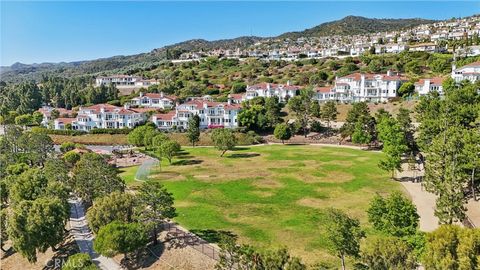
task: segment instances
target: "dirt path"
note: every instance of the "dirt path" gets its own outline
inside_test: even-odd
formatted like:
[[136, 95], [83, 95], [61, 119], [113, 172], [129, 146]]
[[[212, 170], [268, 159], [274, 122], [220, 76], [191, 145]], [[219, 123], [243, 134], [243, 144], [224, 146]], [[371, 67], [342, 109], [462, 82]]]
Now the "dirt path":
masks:
[[439, 219], [434, 215], [435, 208], [435, 204], [436, 196], [433, 194], [426, 191], [421, 187], [421, 183], [405, 182], [401, 182], [402, 186], [406, 189], [410, 196], [413, 202], [417, 208], [417, 212], [420, 217], [420, 230], [427, 232], [434, 231], [438, 226]]

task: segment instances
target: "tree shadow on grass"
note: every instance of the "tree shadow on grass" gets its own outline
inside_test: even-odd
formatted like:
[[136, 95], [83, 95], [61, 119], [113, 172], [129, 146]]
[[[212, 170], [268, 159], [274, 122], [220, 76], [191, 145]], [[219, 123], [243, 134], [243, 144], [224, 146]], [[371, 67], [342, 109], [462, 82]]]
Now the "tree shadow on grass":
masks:
[[195, 165], [200, 164], [204, 161], [202, 160], [194, 160], [188, 159], [185, 159], [177, 161], [171, 163], [172, 166], [176, 166], [191, 165]]
[[199, 230], [191, 230], [192, 234], [193, 233], [202, 239], [210, 243], [217, 243], [221, 240], [222, 236], [226, 236], [231, 237], [235, 239], [239, 236], [230, 231], [218, 230], [207, 229], [203, 230], [197, 229]]
[[230, 151], [241, 151], [250, 150], [250, 147], [237, 147], [239, 146], [236, 147]]
[[256, 153], [236, 153], [232, 154], [226, 157], [229, 158], [248, 158], [260, 156], [260, 154]]

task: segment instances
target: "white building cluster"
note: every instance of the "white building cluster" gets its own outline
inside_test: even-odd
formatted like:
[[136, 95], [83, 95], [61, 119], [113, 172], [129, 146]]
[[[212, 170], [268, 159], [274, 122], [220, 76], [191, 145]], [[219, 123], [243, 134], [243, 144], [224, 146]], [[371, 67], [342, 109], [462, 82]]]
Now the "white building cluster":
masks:
[[152, 79], [148, 80], [143, 78], [139, 76], [125, 75], [114, 75], [110, 76], [101, 76], [96, 78], [95, 82], [95, 86], [98, 87], [104, 85], [108, 85], [112, 84], [119, 88], [134, 88], [149, 87], [147, 86], [158, 84], [157, 80]]

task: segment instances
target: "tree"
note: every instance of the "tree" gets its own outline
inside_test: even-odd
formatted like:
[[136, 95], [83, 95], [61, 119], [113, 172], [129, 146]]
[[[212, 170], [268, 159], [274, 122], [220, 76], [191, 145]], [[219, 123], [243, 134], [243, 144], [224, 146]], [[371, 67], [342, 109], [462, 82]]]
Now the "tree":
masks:
[[95, 270], [99, 269], [94, 263], [91, 258], [89, 254], [85, 253], [78, 253], [70, 256], [68, 258], [64, 265], [62, 266], [62, 270]]
[[371, 223], [375, 229], [397, 237], [410, 236], [415, 234], [418, 228], [419, 220], [419, 216], [417, 213], [415, 205], [401, 194], [400, 192], [393, 192], [390, 196], [385, 199], [379, 195], [375, 196], [370, 203], [369, 209], [367, 210], [369, 222]]
[[187, 134], [187, 138], [194, 148], [195, 146], [195, 145], [200, 139], [200, 117], [196, 114], [190, 118], [188, 123]]
[[289, 109], [293, 112], [296, 117], [296, 121], [298, 122], [302, 129], [305, 137], [307, 136], [309, 120], [311, 116], [311, 108], [312, 98], [314, 93], [312, 88], [308, 88], [306, 89], [302, 89], [299, 95], [292, 98], [288, 101], [288, 105]]
[[75, 149], [76, 148], [76, 144], [72, 142], [65, 142], [60, 145], [60, 150], [62, 153], [66, 153], [67, 152]]
[[116, 191], [109, 194], [105, 196], [98, 198], [94, 201], [93, 206], [88, 209], [87, 214], [88, 224], [91, 230], [96, 233], [98, 232], [99, 228], [104, 226], [111, 222], [116, 221], [126, 222], [126, 223], [134, 221], [134, 210], [137, 204], [135, 196], [129, 193], [124, 193]]
[[407, 152], [408, 148], [406, 136], [397, 120], [388, 115], [381, 117], [379, 122], [377, 126], [377, 132], [379, 140], [384, 144], [382, 150], [387, 156], [379, 162], [379, 167], [387, 171], [391, 171], [391, 176], [393, 180], [395, 171], [396, 170], [401, 171], [402, 155]]
[[181, 147], [179, 143], [175, 141], [171, 140], [168, 140], [163, 143], [162, 144], [160, 148], [161, 148], [162, 157], [165, 157], [169, 162], [171, 165], [173, 156], [175, 156], [181, 149]]
[[284, 140], [289, 140], [291, 137], [291, 131], [288, 125], [283, 123], [282, 124], [278, 124], [275, 128], [274, 133], [275, 138], [276, 138], [282, 141], [282, 144], [284, 144]]
[[33, 121], [33, 120], [32, 116], [28, 114], [23, 114], [25, 115], [20, 115], [16, 117], [15, 118], [15, 124], [23, 127], [26, 128], [26, 126], [31, 125]]
[[74, 151], [68, 151], [70, 152], [66, 152], [63, 156], [63, 158], [70, 166], [74, 166], [81, 158], [81, 156], [78, 152]]
[[229, 150], [233, 150], [236, 146], [237, 140], [233, 132], [229, 129], [216, 129], [212, 131], [211, 137], [213, 142], [216, 148], [221, 151], [221, 156], [222, 158], [225, 153], [225, 152]]
[[30, 165], [38, 165], [42, 166], [47, 158], [54, 152], [54, 147], [52, 139], [46, 133], [42, 132], [33, 131], [29, 131], [23, 133], [18, 140], [18, 146], [23, 150], [22, 159]]
[[312, 117], [320, 118], [321, 116], [321, 109], [320, 105], [318, 101], [313, 101], [310, 106], [310, 113]]
[[247, 85], [245, 83], [241, 82], [236, 82], [232, 84], [231, 91], [232, 94], [240, 93], [245, 92]]
[[369, 116], [362, 116], [364, 115], [360, 116], [356, 123], [355, 122], [354, 130], [351, 136], [352, 140], [353, 143], [362, 144], [368, 144], [372, 142], [375, 137], [375, 121], [373, 117]]
[[395, 237], [377, 237], [373, 238], [367, 238], [366, 244], [361, 248], [361, 261], [370, 269], [392, 269], [405, 270], [416, 269], [417, 265], [412, 249], [406, 242], [399, 238]]
[[114, 191], [123, 191], [125, 186], [123, 180], [117, 176], [117, 171], [105, 161], [103, 157], [94, 153], [84, 153], [73, 169], [74, 189], [78, 195], [87, 205], [91, 205], [92, 201], [96, 198], [106, 195]]
[[411, 112], [411, 111], [402, 107], [400, 107], [398, 115], [397, 113], [396, 119], [401, 129], [403, 134], [405, 135], [405, 139], [410, 150], [412, 151], [417, 150], [416, 141], [415, 143], [414, 134], [414, 128], [412, 124], [412, 120], [410, 116]]
[[328, 212], [328, 221], [326, 238], [328, 239], [330, 245], [330, 249], [341, 259], [342, 269], [345, 270], [345, 257], [348, 256], [358, 257], [360, 249], [360, 241], [365, 235], [361, 228], [358, 220], [350, 217], [339, 209], [330, 209]]
[[370, 112], [368, 108], [368, 106], [366, 102], [356, 102], [348, 112], [347, 115], [346, 120], [340, 131], [341, 131], [342, 137], [351, 137], [355, 130], [357, 123], [362, 116], [364, 120], [369, 118], [370, 116]]
[[48, 198], [39, 198], [35, 200], [24, 200], [14, 207], [11, 212], [8, 219], [8, 234], [14, 248], [18, 252], [30, 262], [37, 262], [36, 252], [44, 252], [50, 247], [54, 249], [56, 245], [62, 242], [64, 238], [64, 228], [69, 215], [69, 210], [60, 199], [50, 197]]
[[461, 228], [455, 225], [443, 225], [434, 231], [426, 235], [426, 240], [425, 253], [422, 260], [423, 264], [426, 269], [450, 269], [454, 270], [467, 269], [478, 269], [480, 266], [480, 262], [479, 258], [480, 254], [480, 230], [478, 229]]
[[166, 190], [163, 185], [157, 182], [151, 182], [147, 181], [141, 186], [138, 194], [138, 198], [140, 207], [139, 212], [139, 219], [143, 222], [147, 224], [147, 227], [151, 228], [154, 246], [158, 243], [158, 225], [166, 219], [170, 219], [176, 216], [176, 210], [174, 206], [174, 200], [173, 195]]
[[409, 96], [413, 94], [415, 89], [414, 84], [410, 82], [406, 82], [402, 84], [398, 90], [398, 95], [402, 97]]
[[143, 135], [143, 145], [144, 145], [146, 150], [153, 146], [153, 138], [159, 133], [156, 129], [152, 128], [146, 128]]
[[105, 226], [100, 228], [94, 242], [94, 248], [98, 253], [107, 257], [112, 257], [119, 253], [124, 254], [124, 258], [127, 259], [127, 254], [133, 252], [143, 247], [149, 242], [143, 225], [138, 223], [125, 223], [114, 221]]
[[48, 180], [40, 169], [36, 168], [32, 168], [25, 171], [17, 176], [9, 188], [9, 197], [12, 204], [17, 204], [25, 200], [34, 200], [40, 197], [44, 194], [48, 184]]
[[272, 128], [282, 121], [281, 116], [281, 104], [279, 101], [278, 97], [274, 96], [273, 97], [269, 97], [265, 99], [265, 113], [266, 119], [268, 123], [268, 127]]
[[[5, 250], [4, 245], [8, 240], [9, 239], [7, 231], [8, 226], [7, 221], [7, 216], [8, 218], [7, 212], [8, 210], [7, 209], [2, 207], [2, 209], [0, 209], [0, 248], [3, 252], [7, 252], [9, 250]], [[2, 189], [4, 188], [2, 185]]]
[[333, 101], [328, 101], [322, 106], [321, 111], [321, 118], [322, 120], [327, 122], [328, 131], [330, 131], [331, 123], [331, 121], [335, 121], [337, 118], [338, 113], [336, 103]]
[[145, 134], [154, 132], [156, 131], [155, 127], [154, 127], [150, 125], [145, 125], [137, 127], [129, 133], [127, 139], [128, 143], [137, 146], [144, 146], [145, 144]]
[[44, 173], [46, 178], [50, 181], [54, 181], [69, 185], [71, 184], [71, 179], [69, 173], [69, 169], [67, 165], [62, 159], [56, 158], [51, 158], [46, 161], [43, 169], [43, 173]]

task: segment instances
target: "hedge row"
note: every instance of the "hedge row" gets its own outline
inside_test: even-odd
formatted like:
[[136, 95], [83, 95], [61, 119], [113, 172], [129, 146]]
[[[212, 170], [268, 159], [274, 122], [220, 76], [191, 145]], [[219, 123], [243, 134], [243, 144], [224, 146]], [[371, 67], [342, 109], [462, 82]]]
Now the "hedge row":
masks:
[[98, 129], [93, 129], [88, 133], [93, 134], [111, 134], [109, 135], [118, 134], [128, 134], [133, 130], [128, 128], [118, 129], [112, 129], [100, 128], [96, 128]]

